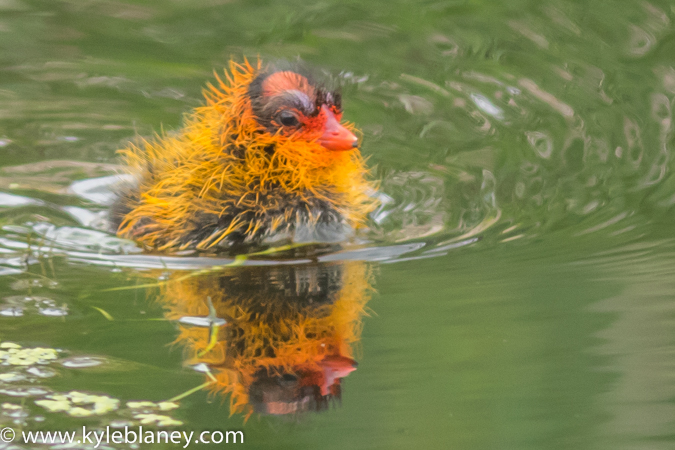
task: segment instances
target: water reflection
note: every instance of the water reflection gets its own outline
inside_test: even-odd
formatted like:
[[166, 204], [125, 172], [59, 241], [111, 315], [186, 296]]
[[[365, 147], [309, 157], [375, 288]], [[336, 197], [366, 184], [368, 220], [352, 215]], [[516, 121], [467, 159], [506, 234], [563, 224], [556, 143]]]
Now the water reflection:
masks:
[[199, 370], [206, 370], [213, 381], [212, 387], [219, 392], [229, 394], [231, 413], [284, 415], [308, 411], [321, 411], [342, 399], [342, 380], [357, 368], [354, 346], [360, 341], [362, 321], [371, 290], [371, 271], [364, 262], [353, 261], [320, 264], [238, 267], [219, 273], [210, 273], [194, 276], [177, 273], [172, 275], [162, 289], [160, 300], [166, 309], [165, 316], [178, 323], [179, 335], [176, 342], [185, 348], [186, 362]]

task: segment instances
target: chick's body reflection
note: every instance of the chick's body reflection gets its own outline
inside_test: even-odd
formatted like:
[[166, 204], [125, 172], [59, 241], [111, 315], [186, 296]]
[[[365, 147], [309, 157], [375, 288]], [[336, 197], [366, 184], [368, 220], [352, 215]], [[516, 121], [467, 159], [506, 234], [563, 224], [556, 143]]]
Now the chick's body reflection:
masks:
[[185, 349], [188, 364], [206, 363], [216, 380], [217, 390], [230, 395], [231, 413], [289, 414], [304, 411], [326, 409], [332, 401], [341, 399], [341, 379], [356, 369], [357, 362], [353, 359], [354, 345], [360, 340], [361, 322], [371, 289], [369, 268], [362, 262], [344, 263], [266, 266], [252, 266], [232, 268], [228, 272], [187, 277], [178, 274], [163, 289], [161, 299], [166, 309], [167, 318], [178, 321], [180, 333], [177, 340]]

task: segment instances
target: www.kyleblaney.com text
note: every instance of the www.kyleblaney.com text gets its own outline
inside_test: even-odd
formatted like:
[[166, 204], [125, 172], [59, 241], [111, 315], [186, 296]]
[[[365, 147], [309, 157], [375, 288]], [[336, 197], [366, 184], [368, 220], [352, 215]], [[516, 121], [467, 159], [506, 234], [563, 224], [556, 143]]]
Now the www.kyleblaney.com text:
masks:
[[[115, 444], [145, 444], [164, 443], [181, 444], [184, 449], [193, 444], [199, 444], [244, 443], [244, 435], [242, 431], [205, 431], [197, 432], [191, 431], [143, 430], [143, 426], [136, 427], [112, 428], [108, 426], [102, 430], [87, 430], [87, 426], [83, 426], [81, 434], [76, 431], [65, 432], [61, 431], [21, 431], [22, 439], [25, 444], [47, 443], [80, 444], [93, 444], [94, 449], [102, 445]], [[3, 432], [3, 438], [10, 438], [13, 434], [12, 428], [5, 428]], [[6, 442], [10, 439], [2, 439]]]

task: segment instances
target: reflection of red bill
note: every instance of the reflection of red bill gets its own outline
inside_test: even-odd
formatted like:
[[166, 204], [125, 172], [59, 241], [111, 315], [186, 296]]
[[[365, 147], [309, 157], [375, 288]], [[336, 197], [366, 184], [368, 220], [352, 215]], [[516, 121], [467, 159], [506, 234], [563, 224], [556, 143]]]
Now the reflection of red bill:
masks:
[[325, 357], [319, 364], [323, 370], [324, 382], [321, 387], [321, 394], [325, 396], [330, 393], [330, 388], [337, 380], [345, 377], [357, 369], [358, 363], [353, 359], [337, 355]]

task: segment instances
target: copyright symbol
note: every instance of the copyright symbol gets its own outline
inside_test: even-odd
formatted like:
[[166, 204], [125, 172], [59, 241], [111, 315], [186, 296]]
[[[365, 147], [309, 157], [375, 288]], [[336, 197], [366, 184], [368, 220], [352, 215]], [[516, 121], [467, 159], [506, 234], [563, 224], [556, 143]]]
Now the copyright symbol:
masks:
[[11, 443], [15, 438], [15, 432], [12, 428], [6, 427], [7, 428], [3, 428], [0, 432], [0, 441], [1, 441], [5, 443]]

